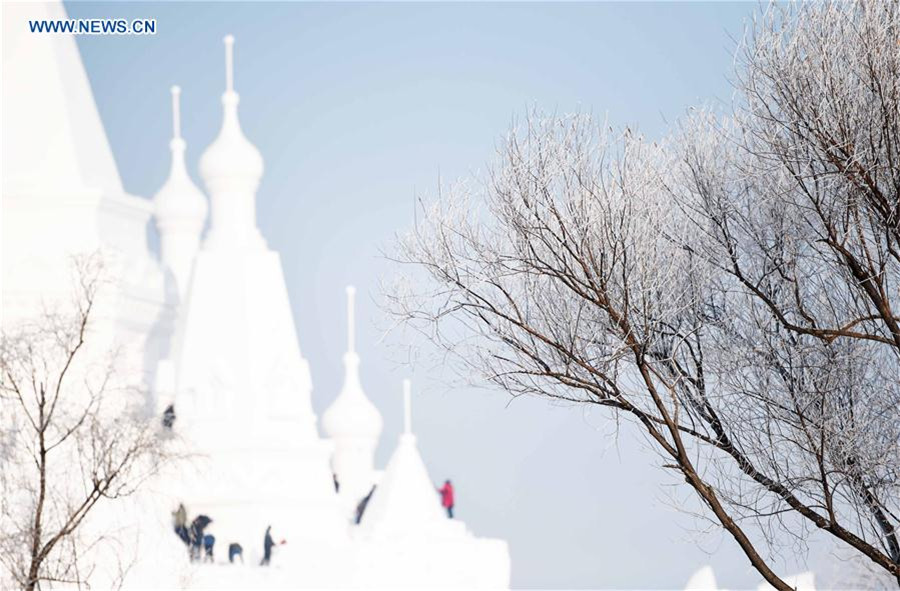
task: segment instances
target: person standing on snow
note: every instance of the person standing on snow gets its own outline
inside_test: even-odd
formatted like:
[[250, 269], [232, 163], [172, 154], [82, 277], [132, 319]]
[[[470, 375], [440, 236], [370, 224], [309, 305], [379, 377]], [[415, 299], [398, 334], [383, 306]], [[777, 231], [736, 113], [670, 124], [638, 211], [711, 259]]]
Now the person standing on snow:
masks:
[[453, 518], [454, 499], [454, 490], [450, 480], [447, 478], [442, 488], [438, 489], [438, 491], [441, 495], [442, 506], [446, 509], [448, 518]]
[[174, 530], [179, 537], [186, 545], [190, 545], [190, 538], [187, 526], [187, 516], [186, 509], [182, 503], [180, 503], [177, 509], [172, 513]]
[[192, 562], [199, 561], [202, 557], [203, 540], [204, 536], [204, 530], [213, 520], [205, 515], [199, 515], [192, 521], [190, 529], [190, 539], [191, 543], [190, 550], [190, 557]]
[[271, 525], [269, 525], [265, 531], [264, 542], [264, 556], [259, 566], [268, 566], [270, 563], [272, 548], [275, 544], [273, 539], [271, 535]]

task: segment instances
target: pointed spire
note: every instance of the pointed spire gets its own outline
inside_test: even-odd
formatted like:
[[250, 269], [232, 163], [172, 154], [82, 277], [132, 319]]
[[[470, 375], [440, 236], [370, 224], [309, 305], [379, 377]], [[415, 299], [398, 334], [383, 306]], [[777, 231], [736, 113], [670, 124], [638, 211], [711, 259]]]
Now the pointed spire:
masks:
[[181, 139], [180, 101], [180, 96], [181, 90], [179, 86], [173, 85], [170, 90], [172, 98], [173, 133], [173, 139]]
[[325, 431], [332, 437], [369, 437], [377, 439], [380, 434], [383, 423], [381, 415], [364, 393], [359, 376], [360, 359], [355, 347], [355, 288], [348, 285], [346, 289], [347, 301], [347, 336], [348, 340], [347, 351], [343, 357], [345, 373], [343, 386], [339, 395], [323, 415], [322, 420]]
[[404, 434], [410, 435], [412, 434], [411, 425], [411, 383], [410, 379], [403, 379], [403, 393], [404, 415]]
[[403, 379], [404, 429], [375, 492], [365, 511], [361, 524], [363, 530], [376, 535], [399, 536], [413, 536], [428, 532], [444, 530], [450, 522], [442, 513], [433, 484], [417, 447], [416, 438], [411, 431], [411, 383], [409, 379]]
[[354, 286], [346, 286], [347, 300], [347, 311], [348, 349], [348, 353], [355, 353], [355, 291], [356, 291]]
[[225, 90], [222, 95], [223, 113], [222, 125], [218, 135], [205, 151], [200, 160], [200, 172], [212, 200], [212, 212], [210, 228], [204, 247], [233, 249], [265, 247], [265, 243], [256, 225], [255, 194], [264, 170], [263, 160], [259, 151], [246, 137], [241, 128], [238, 116], [239, 94], [234, 91], [233, 76], [233, 58], [234, 36], [228, 35], [223, 39], [225, 47]]
[[332, 457], [332, 468], [340, 484], [341, 496], [351, 501], [350, 510], [354, 510], [359, 499], [369, 491], [374, 480], [374, 454], [383, 426], [381, 414], [364, 392], [359, 375], [360, 357], [356, 351], [355, 334], [355, 288], [347, 285], [347, 352], [343, 355], [344, 371], [344, 381], [340, 393], [322, 415], [322, 428], [335, 445]]
[[[122, 195], [123, 187], [74, 35], [33, 35], [24, 27], [4, 26], [1, 34], [3, 45], [2, 72], [2, 91], [3, 113], [16, 115], [3, 117], [2, 193], [5, 214], [9, 198], [49, 199], [56, 203], [65, 195], [90, 193], [98, 199], [103, 195]], [[66, 9], [61, 1], [34, 3], [2, 3], [3, 15], [8, 23], [23, 23], [29, 21], [67, 19]], [[61, 236], [45, 247], [62, 248]], [[78, 202], [81, 208], [92, 207], [85, 198]], [[4, 252], [4, 261], [13, 261], [12, 252]], [[61, 220], [64, 225], [72, 220]]]
[[233, 83], [233, 54], [234, 36], [230, 34], [224, 37], [225, 53], [226, 81], [226, 93], [234, 92]]
[[185, 162], [186, 143], [181, 135], [180, 98], [181, 90], [177, 85], [170, 88], [172, 112], [172, 138], [169, 143], [171, 155], [171, 164], [169, 176], [166, 182], [153, 198], [155, 221], [160, 235], [161, 259], [173, 273], [178, 290], [183, 298], [186, 292], [194, 257], [198, 248], [200, 235], [207, 218], [208, 208], [206, 198], [193, 182], [188, 174]]

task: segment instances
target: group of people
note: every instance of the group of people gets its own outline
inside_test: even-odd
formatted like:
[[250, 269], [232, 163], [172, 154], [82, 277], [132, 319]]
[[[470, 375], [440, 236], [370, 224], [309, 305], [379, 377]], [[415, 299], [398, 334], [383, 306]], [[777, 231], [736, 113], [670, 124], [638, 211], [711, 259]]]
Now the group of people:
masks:
[[213, 562], [215, 538], [212, 534], [208, 534], [204, 531], [213, 520], [208, 516], [201, 514], [194, 518], [188, 526], [187, 510], [183, 504], [179, 504], [178, 508], [173, 513], [173, 525], [175, 533], [189, 549], [189, 554], [191, 562], [204, 561]]
[[[186, 508], [182, 502], [172, 514], [174, 531], [188, 548], [190, 560], [194, 562], [214, 562], [215, 536], [204, 531], [213, 521], [210, 517], [204, 514], [197, 515], [188, 525], [188, 517]], [[442, 507], [446, 510], [448, 518], [453, 518], [453, 511], [455, 502], [453, 485], [448, 478], [441, 488], [436, 489], [440, 495]], [[266, 528], [263, 540], [263, 556], [260, 566], [268, 566], [271, 560], [273, 548], [279, 544], [285, 544], [286, 540], [282, 540], [277, 544], [271, 534], [271, 524]], [[376, 489], [374, 484], [367, 495], [361, 499], [356, 508], [355, 523], [359, 524], [368, 505]], [[243, 547], [238, 543], [230, 543], [228, 549], [228, 557], [229, 563], [234, 563], [238, 558], [243, 564]], [[336, 491], [340, 489], [336, 476], [334, 482]]]
[[[214, 555], [215, 537], [209, 533], [205, 533], [205, 530], [213, 521], [209, 516], [202, 514], [194, 518], [188, 526], [187, 510], [182, 502], [173, 513], [173, 526], [176, 534], [188, 548], [191, 562], [214, 562]], [[263, 557], [260, 563], [261, 566], [269, 566], [273, 549], [276, 544], [271, 533], [271, 524], [265, 530], [263, 542]], [[243, 548], [238, 542], [229, 543], [228, 556], [229, 563], [234, 563], [238, 558], [243, 564]], [[286, 540], [281, 540], [278, 544], [285, 544]]]

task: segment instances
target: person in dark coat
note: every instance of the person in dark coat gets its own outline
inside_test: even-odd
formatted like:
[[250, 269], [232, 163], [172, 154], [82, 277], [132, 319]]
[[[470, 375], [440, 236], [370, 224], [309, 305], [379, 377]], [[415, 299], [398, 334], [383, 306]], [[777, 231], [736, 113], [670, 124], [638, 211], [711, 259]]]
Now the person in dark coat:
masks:
[[243, 562], [242, 546], [237, 543], [230, 543], [228, 551], [229, 562], [234, 563], [236, 557], [239, 557], [242, 564]]
[[273, 539], [271, 535], [271, 525], [269, 525], [265, 531], [264, 542], [264, 555], [262, 560], [260, 564], [262, 566], [267, 566], [270, 564], [272, 548], [275, 544]]
[[356, 512], [355, 523], [358, 524], [360, 523], [367, 506], [377, 486], [373, 485], [369, 492], [366, 496], [361, 499], [357, 506]]
[[210, 534], [205, 534], [203, 537], [203, 546], [205, 555], [203, 559], [210, 562], [214, 562], [214, 551], [215, 537]]
[[438, 491], [441, 495], [441, 502], [446, 511], [449, 518], [453, 519], [454, 497], [454, 490], [451, 482], [448, 478], [445, 482], [442, 488], [438, 489]]
[[172, 429], [176, 417], [174, 409], [174, 405], [171, 404], [166, 407], [163, 414], [162, 421], [163, 426], [168, 429]]
[[203, 531], [213, 520], [205, 515], [199, 515], [192, 521], [190, 529], [190, 542], [191, 540], [190, 555], [191, 561], [197, 561], [201, 559], [203, 541], [204, 535]]

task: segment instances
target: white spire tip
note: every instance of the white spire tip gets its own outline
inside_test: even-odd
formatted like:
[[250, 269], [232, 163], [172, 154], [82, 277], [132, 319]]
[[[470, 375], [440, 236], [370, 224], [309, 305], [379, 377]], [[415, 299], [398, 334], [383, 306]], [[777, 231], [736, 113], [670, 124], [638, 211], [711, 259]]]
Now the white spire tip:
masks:
[[355, 288], [352, 286], [346, 286], [347, 300], [347, 313], [348, 323], [347, 327], [348, 333], [348, 352], [355, 353], [355, 312], [354, 308], [355, 294]]
[[411, 425], [411, 381], [408, 379], [404, 379], [403, 384], [404, 419], [404, 433], [408, 434], [412, 434]]
[[173, 139], [181, 139], [180, 112], [180, 94], [181, 90], [178, 85], [173, 85], [170, 89], [172, 100], [173, 133]]
[[234, 38], [231, 34], [224, 36], [226, 65], [226, 92], [233, 93], [233, 50]]

